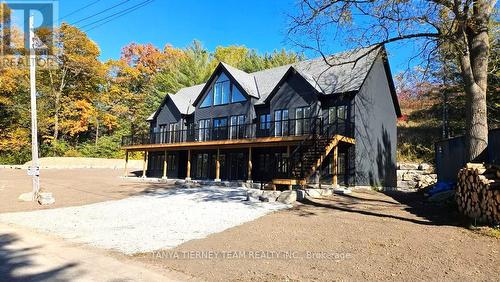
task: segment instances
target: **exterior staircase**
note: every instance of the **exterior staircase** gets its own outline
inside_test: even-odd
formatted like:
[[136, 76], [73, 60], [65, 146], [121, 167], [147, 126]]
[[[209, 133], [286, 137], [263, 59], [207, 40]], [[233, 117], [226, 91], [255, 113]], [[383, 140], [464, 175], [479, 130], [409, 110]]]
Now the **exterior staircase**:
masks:
[[[281, 175], [272, 179], [271, 186], [275, 190], [277, 185], [286, 185], [290, 188], [294, 185], [305, 185], [307, 181], [321, 166], [323, 162], [330, 153], [334, 150], [334, 163], [337, 164], [338, 147], [341, 142], [349, 144], [355, 144], [354, 138], [347, 137], [328, 130], [324, 131], [322, 127], [321, 131], [313, 128], [310, 135], [291, 153], [288, 159], [283, 165], [288, 166], [285, 168], [281, 168], [280, 171], [287, 171], [286, 175]], [[334, 179], [336, 179], [336, 175], [334, 173]]]

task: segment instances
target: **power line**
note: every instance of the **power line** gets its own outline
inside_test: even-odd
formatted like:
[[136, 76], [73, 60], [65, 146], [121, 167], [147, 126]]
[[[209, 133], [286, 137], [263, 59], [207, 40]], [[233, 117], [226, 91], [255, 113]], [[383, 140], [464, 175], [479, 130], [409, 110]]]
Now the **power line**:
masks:
[[85, 25], [81, 26], [80, 29], [83, 29], [87, 27], [91, 26], [95, 24], [106, 20], [115, 16], [119, 15], [123, 13], [126, 14], [127, 12], [132, 10], [132, 11], [141, 7], [144, 5], [148, 4], [147, 2], [153, 1], [151, 0], [145, 0], [145, 1], [115, 13], [104, 17], [105, 18], [100, 19]]
[[102, 14], [117, 7], [122, 5], [130, 1], [131, 0], [125, 0], [111, 7], [105, 9], [97, 13], [86, 17], [77, 21], [72, 23], [71, 25], [75, 25], [81, 22], [94, 17], [98, 15]]
[[59, 18], [59, 22], [60, 21], [63, 19], [75, 14], [76, 13], [81, 11], [103, 0], [97, 0], [87, 5], [77, 9], [64, 16]]
[[109, 16], [102, 19], [86, 25], [81, 27], [82, 28], [93, 25], [102, 21], [105, 21], [101, 23], [90, 28], [84, 31], [86, 31], [87, 32], [91, 30], [95, 29], [107, 23], [123, 16], [141, 8], [155, 1], [156, 0], [147, 0], [138, 4], [127, 9], [121, 11]]

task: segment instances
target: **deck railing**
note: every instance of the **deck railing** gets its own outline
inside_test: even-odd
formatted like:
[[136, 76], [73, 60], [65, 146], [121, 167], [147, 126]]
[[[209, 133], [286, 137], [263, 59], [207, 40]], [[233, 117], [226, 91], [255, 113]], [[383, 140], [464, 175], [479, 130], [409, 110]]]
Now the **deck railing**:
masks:
[[321, 134], [325, 133], [329, 136], [333, 134], [343, 134], [347, 136], [352, 136], [346, 133], [351, 129], [348, 123], [337, 120], [333, 123], [323, 125], [322, 121], [318, 116], [313, 118], [289, 119], [278, 121], [274, 121], [240, 124], [223, 126], [209, 127], [189, 126], [185, 129], [148, 133], [150, 134], [138, 134], [122, 137], [122, 146], [126, 146], [156, 144], [171, 144], [189, 142], [202, 142], [224, 140], [232, 140], [269, 137], [308, 136], [314, 133]]

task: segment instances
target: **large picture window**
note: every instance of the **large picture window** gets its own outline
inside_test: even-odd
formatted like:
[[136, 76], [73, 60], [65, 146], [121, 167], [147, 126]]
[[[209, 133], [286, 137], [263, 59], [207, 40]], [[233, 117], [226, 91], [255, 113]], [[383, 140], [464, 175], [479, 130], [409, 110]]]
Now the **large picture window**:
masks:
[[223, 105], [231, 103], [236, 103], [246, 101], [245, 97], [237, 87], [235, 84], [231, 83], [230, 79], [223, 73], [222, 73], [215, 82], [212, 88], [209, 90], [207, 95], [201, 103], [200, 107], [208, 107], [214, 105]]

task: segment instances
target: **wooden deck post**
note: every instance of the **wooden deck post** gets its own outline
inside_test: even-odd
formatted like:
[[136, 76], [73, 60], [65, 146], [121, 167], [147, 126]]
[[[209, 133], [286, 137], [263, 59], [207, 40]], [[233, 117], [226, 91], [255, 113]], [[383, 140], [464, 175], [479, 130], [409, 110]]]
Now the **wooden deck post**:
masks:
[[148, 151], [144, 151], [143, 165], [143, 169], [142, 178], [146, 178], [146, 172], [148, 164]]
[[247, 182], [249, 183], [253, 182], [252, 177], [252, 170], [253, 166], [252, 161], [252, 147], [249, 147], [248, 157], [248, 161]]
[[220, 176], [220, 149], [217, 149], [216, 163], [216, 167], [215, 180], [213, 181], [218, 182], [220, 182], [221, 181]]
[[124, 173], [124, 177], [128, 177], [128, 166], [129, 154], [128, 150], [125, 150], [125, 158]]
[[186, 181], [190, 181], [191, 179], [190, 175], [191, 169], [191, 151], [192, 150], [188, 149], [187, 167], [187, 175], [185, 179]]
[[164, 153], [163, 168], [163, 172], [162, 179], [168, 179], [167, 176], [167, 168], [168, 170], [167, 164], [168, 166], [167, 157], [167, 152], [165, 149]]
[[338, 181], [337, 177], [338, 171], [338, 146], [335, 146], [333, 150], [332, 165], [332, 182], [333, 188], [337, 188], [338, 186]]
[[[288, 145], [287, 148], [287, 170], [291, 169], [290, 168], [289, 166], [290, 162], [290, 153], [291, 155], [290, 149], [290, 145]], [[291, 184], [289, 184], [288, 187], [289, 190], [292, 190], [293, 185]]]

